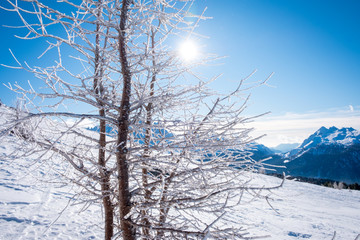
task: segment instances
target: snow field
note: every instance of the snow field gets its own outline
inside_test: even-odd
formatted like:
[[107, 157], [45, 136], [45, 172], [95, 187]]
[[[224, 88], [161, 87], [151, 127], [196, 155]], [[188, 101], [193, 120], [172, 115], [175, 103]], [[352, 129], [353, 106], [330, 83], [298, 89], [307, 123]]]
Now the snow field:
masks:
[[[10, 152], [12, 147], [2, 146], [0, 150], [0, 239], [26, 240], [37, 239], [103, 239], [102, 210], [98, 202], [84, 208], [83, 204], [74, 204], [74, 186], [54, 183], [44, 182], [46, 165], [33, 166], [31, 159], [21, 159], [10, 162], [3, 160], [1, 157]], [[250, 236], [270, 236], [266, 239], [282, 240], [303, 239], [332, 239], [333, 233], [337, 231], [336, 240], [348, 239], [353, 240], [360, 232], [360, 191], [354, 191], [333, 189], [310, 184], [286, 180], [283, 187], [272, 192], [268, 199], [270, 206], [265, 199], [254, 199], [249, 195], [245, 195], [240, 205], [236, 206], [234, 211], [226, 214], [221, 221], [226, 226], [242, 227], [246, 228]], [[281, 184], [281, 179], [268, 176], [254, 174], [252, 184], [259, 186], [275, 186]], [[205, 213], [200, 213], [205, 222], [208, 218]], [[50, 179], [54, 179], [53, 175]]]

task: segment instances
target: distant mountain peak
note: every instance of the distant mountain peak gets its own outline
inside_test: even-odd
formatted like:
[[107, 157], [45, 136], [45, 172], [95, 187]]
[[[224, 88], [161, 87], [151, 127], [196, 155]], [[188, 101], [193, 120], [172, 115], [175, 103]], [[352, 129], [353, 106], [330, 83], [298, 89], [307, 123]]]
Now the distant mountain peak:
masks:
[[360, 132], [351, 127], [345, 128], [345, 127], [340, 129], [334, 126], [327, 128], [323, 126], [308, 138], [304, 140], [300, 147], [302, 149], [315, 147], [316, 146], [320, 144], [337, 144], [350, 145], [356, 143], [360, 143]]
[[317, 130], [315, 134], [323, 134], [327, 132], [328, 132], [328, 130], [336, 128], [335, 126], [334, 128], [334, 126], [328, 129], [326, 127], [322, 126], [319, 130]]
[[300, 144], [298, 143], [291, 143], [283, 144], [285, 143], [281, 144], [280, 144], [275, 147], [269, 148], [272, 150], [279, 153], [285, 153], [294, 149], [300, 146]]
[[[281, 158], [275, 158], [267, 162], [268, 163], [274, 165], [284, 164], [286, 167], [286, 173], [293, 176], [328, 179], [349, 183], [360, 182], [360, 132], [351, 127], [338, 128], [334, 126], [328, 128], [323, 126], [316, 131], [306, 139], [303, 142], [300, 147], [294, 149], [282, 155]], [[284, 169], [276, 169], [277, 173], [281, 173]]]

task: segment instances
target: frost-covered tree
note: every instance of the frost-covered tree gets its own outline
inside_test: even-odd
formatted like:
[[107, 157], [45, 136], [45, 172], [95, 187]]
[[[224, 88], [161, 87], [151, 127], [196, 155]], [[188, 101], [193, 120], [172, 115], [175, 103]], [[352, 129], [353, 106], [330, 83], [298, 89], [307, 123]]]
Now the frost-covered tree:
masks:
[[[6, 119], [10, 119], [2, 128], [1, 136], [11, 134], [18, 137], [21, 150], [17, 155], [42, 154], [39, 161], [57, 162], [64, 167], [58, 170], [65, 178], [81, 187], [80, 199], [89, 204], [101, 201], [104, 211], [105, 239], [207, 239], [247, 238], [242, 226], [228, 226], [223, 218], [235, 205], [240, 204], [245, 192], [261, 198], [264, 191], [276, 188], [255, 187], [250, 184], [250, 173], [255, 171], [261, 163], [253, 161], [247, 146], [255, 140], [248, 136], [250, 130], [244, 124], [253, 118], [246, 118], [241, 115], [246, 107], [247, 99], [243, 85], [244, 79], [229, 94], [220, 94], [209, 88], [208, 84], [218, 78], [206, 80], [194, 73], [196, 67], [204, 65], [213, 58], [206, 56], [190, 61], [180, 58], [174, 43], [196, 37], [195, 30], [200, 20], [205, 19], [204, 15], [196, 16], [189, 14], [193, 1], [155, 0], [151, 1], [135, 0], [65, 0], [54, 2], [35, 0], [6, 0], [2, 7], [19, 15], [26, 32], [21, 38], [28, 40], [35, 39], [45, 39], [48, 47], [41, 55], [56, 56], [53, 64], [41, 67], [33, 67], [16, 59], [18, 68], [33, 73], [42, 84], [42, 89], [28, 88], [19, 83], [7, 86], [21, 96], [22, 108], [8, 111]], [[83, 124], [90, 120], [98, 124], [94, 132], [84, 129]], [[87, 111], [73, 110], [74, 103], [83, 106]]]

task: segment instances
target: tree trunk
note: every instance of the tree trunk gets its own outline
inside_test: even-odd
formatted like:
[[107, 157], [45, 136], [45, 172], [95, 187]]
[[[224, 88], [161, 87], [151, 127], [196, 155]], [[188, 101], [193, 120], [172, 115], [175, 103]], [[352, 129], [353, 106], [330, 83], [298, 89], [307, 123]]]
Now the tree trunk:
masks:
[[[105, 217], [104, 226], [105, 236], [105, 240], [110, 240], [113, 236], [113, 231], [114, 226], [113, 222], [114, 214], [114, 208], [110, 196], [110, 174], [106, 168], [106, 120], [100, 120], [99, 145], [98, 161], [99, 173], [101, 181], [100, 183], [104, 210]], [[101, 117], [105, 117], [104, 103], [103, 105], [102, 100], [104, 91], [102, 82], [103, 74], [103, 66], [101, 62], [100, 51], [100, 25], [96, 23], [96, 43], [94, 64], [95, 64], [94, 82], [93, 85], [97, 100], [97, 102], [100, 106], [99, 110], [99, 114]], [[98, 16], [96, 17], [100, 18], [102, 13], [101, 2], [103, 1], [99, 0], [98, 9], [99, 7]]]
[[120, 225], [123, 237], [124, 240], [135, 240], [135, 230], [130, 223], [131, 219], [128, 215], [131, 209], [131, 196], [129, 190], [129, 177], [127, 157], [127, 140], [129, 132], [130, 97], [131, 95], [131, 73], [129, 67], [126, 51], [126, 42], [125, 37], [126, 23], [128, 16], [128, 9], [130, 2], [129, 0], [123, 0], [122, 4], [120, 20], [119, 39], [119, 47], [120, 59], [123, 82], [122, 98], [120, 107], [119, 108], [118, 129], [117, 140], [117, 151], [116, 155], [117, 161], [118, 181], [119, 203]]
[[[103, 204], [105, 216], [105, 240], [111, 240], [111, 239], [113, 235], [113, 220], [114, 212], [113, 207], [110, 196], [110, 174], [106, 169], [105, 156], [106, 134], [106, 123], [103, 119], [100, 122], [100, 141], [99, 158], [99, 162], [101, 181], [101, 188], [103, 199]], [[102, 117], [102, 113], [105, 116], [104, 110], [102, 109], [100, 110], [100, 114]]]

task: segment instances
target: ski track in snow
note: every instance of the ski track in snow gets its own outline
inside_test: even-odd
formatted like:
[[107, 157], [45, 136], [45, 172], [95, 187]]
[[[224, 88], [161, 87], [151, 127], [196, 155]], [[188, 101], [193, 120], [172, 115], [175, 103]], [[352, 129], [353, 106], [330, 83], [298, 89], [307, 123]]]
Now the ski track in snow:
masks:
[[[252, 236], [260, 236], [271, 235], [268, 239], [280, 240], [307, 239], [331, 239], [335, 230], [337, 240], [347, 239], [352, 240], [360, 233], [360, 191], [339, 190], [322, 187], [310, 184], [291, 181], [287, 180], [282, 188], [273, 192], [269, 199], [270, 204], [276, 211], [272, 209], [264, 199], [258, 199], [246, 204], [237, 205], [236, 210], [224, 216], [223, 222], [228, 226], [232, 225], [236, 227], [245, 226]], [[70, 186], [61, 187], [39, 181], [29, 174], [23, 173], [26, 166], [26, 160], [19, 160], [8, 162], [2, 159], [1, 155], [7, 154], [3, 146], [0, 155], [0, 240], [57, 239], [103, 239], [103, 235], [101, 209], [99, 205], [93, 205], [81, 212], [82, 205], [68, 204], [72, 197]], [[254, 175], [254, 184], [272, 186], [279, 184], [281, 180], [270, 176]]]

